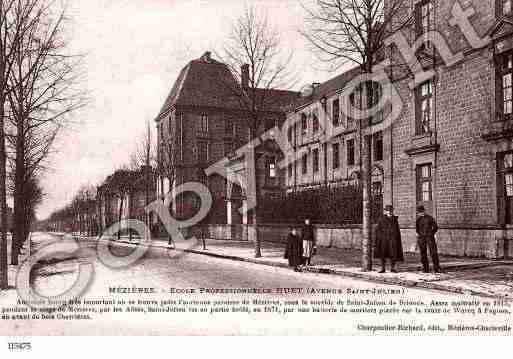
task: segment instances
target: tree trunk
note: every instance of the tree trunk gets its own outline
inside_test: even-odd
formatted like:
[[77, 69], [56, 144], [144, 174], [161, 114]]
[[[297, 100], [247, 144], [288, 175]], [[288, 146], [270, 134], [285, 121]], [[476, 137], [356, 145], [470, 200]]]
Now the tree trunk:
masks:
[[[14, 206], [13, 210], [14, 220], [14, 228], [13, 239], [11, 245], [11, 265], [18, 265], [19, 250], [23, 244], [23, 236], [26, 231], [25, 226], [26, 220], [25, 216], [26, 212], [26, 204], [28, 199], [24, 198], [24, 191], [26, 175], [25, 160], [25, 137], [24, 120], [18, 119], [16, 126], [16, 147], [15, 170], [14, 196]], [[21, 117], [23, 109], [23, 107], [17, 108]]]
[[[123, 193], [120, 197], [120, 203], [118, 217], [118, 222], [120, 223], [122, 219], [123, 204], [124, 200], [124, 196]], [[120, 240], [121, 238], [121, 227], [118, 231], [117, 235], [117, 239]]]
[[[259, 226], [258, 210], [257, 210], [260, 198], [260, 186], [258, 185], [259, 173], [258, 159], [256, 153], [256, 147], [251, 150], [247, 153], [251, 157], [247, 159], [247, 163], [254, 166], [254, 178], [251, 178], [248, 180], [252, 180], [254, 184], [255, 207], [251, 211], [253, 221], [253, 225], [255, 237], [255, 258], [259, 258], [262, 257], [261, 250], [261, 239], [259, 233]], [[257, 130], [255, 125], [251, 130], [251, 136], [250, 140], [257, 137]], [[247, 191], [247, 196], [253, 195], [251, 192], [251, 187], [249, 187]], [[259, 122], [255, 121], [257, 123]]]
[[362, 223], [362, 271], [372, 271], [372, 252], [371, 219], [371, 144], [371, 136], [367, 135], [362, 138], [363, 142], [362, 167], [363, 212]]
[[[3, 86], [0, 86], [0, 200], [1, 232], [0, 263], [0, 289], [8, 289], [8, 276], [7, 233], [7, 214], [6, 191], [6, 162], [5, 143], [4, 118], [5, 90]], [[0, 66], [0, 77], [5, 73], [4, 66]]]
[[[132, 215], [132, 200], [131, 195], [128, 195], [127, 202], [128, 215], [128, 219], [131, 219]], [[131, 228], [128, 228], [129, 236], [129, 240], [131, 243], [132, 239], [132, 232]]]

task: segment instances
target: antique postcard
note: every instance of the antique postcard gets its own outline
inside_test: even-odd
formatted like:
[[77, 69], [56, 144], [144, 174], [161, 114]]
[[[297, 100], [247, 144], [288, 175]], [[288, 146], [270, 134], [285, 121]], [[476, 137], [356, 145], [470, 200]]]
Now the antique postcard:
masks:
[[322, 336], [508, 336], [512, 334], [513, 250], [513, 0], [74, 0], [0, 0], [0, 336], [9, 337], [3, 348], [8, 355], [35, 350], [29, 336], [67, 336], [311, 335]]

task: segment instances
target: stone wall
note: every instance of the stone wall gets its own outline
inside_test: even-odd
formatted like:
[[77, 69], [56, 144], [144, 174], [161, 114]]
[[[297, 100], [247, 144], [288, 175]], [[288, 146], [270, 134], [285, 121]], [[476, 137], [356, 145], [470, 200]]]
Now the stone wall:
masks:
[[[437, 242], [439, 253], [445, 255], [494, 258], [513, 257], [513, 233], [513, 229], [503, 231], [489, 227], [480, 229], [458, 228], [441, 228], [437, 235]], [[314, 227], [318, 245], [322, 247], [344, 249], [361, 249], [362, 233], [360, 226], [333, 226], [319, 225]], [[255, 241], [255, 228], [251, 225], [211, 225], [204, 228], [204, 233], [208, 238], [220, 240]], [[260, 225], [259, 229], [262, 240], [270, 242], [284, 242], [290, 230], [290, 225]], [[415, 228], [401, 228], [403, 248], [405, 252], [417, 252]], [[197, 237], [202, 234], [197, 227], [193, 232]]]

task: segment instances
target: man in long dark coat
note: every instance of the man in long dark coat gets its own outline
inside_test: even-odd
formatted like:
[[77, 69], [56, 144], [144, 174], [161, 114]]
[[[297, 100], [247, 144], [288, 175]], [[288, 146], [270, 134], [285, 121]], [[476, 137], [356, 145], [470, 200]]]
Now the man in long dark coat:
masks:
[[384, 216], [379, 220], [375, 229], [375, 258], [381, 259], [382, 268], [380, 273], [384, 273], [386, 269], [386, 259], [390, 259], [391, 272], [396, 273], [395, 264], [404, 260], [401, 240], [401, 236], [397, 217], [393, 215], [393, 208], [391, 205], [387, 205], [384, 212]]
[[429, 263], [427, 253], [427, 249], [429, 248], [430, 255], [432, 260], [435, 273], [439, 273], [442, 271], [440, 267], [435, 235], [438, 230], [437, 224], [433, 217], [427, 214], [426, 214], [424, 206], [418, 206], [417, 209], [418, 217], [416, 223], [416, 230], [418, 238], [418, 244], [421, 257], [421, 262], [423, 266], [423, 270], [425, 273], [429, 273]]
[[284, 258], [288, 259], [289, 266], [294, 267], [294, 271], [298, 271], [300, 266], [303, 264], [303, 256], [302, 238], [298, 235], [297, 231], [294, 227], [287, 237], [287, 244], [285, 252]]

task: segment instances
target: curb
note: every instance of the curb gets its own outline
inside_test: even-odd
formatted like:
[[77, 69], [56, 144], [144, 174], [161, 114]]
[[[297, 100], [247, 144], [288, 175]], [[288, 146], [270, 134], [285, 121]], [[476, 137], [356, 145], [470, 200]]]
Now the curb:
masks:
[[[426, 289], [468, 295], [475, 295], [483, 297], [491, 298], [512, 299], [506, 295], [493, 295], [489, 293], [480, 291], [465, 289], [460, 287], [448, 285], [444, 285], [432, 282], [425, 282], [395, 278], [382, 278], [363, 272], [359, 273], [348, 271], [323, 268], [308, 267], [302, 270], [306, 272], [331, 275], [335, 275], [359, 279], [375, 283], [393, 285], [397, 285], [405, 287]], [[196, 254], [237, 261], [284, 268], [290, 268], [287, 264], [263, 260], [233, 256], [194, 250], [183, 250], [186, 252]], [[455, 269], [461, 268], [464, 269], [473, 269], [504, 264], [513, 264], [512, 261], [499, 261], [487, 264], [481, 263], [474, 265], [459, 265], [448, 268]]]

